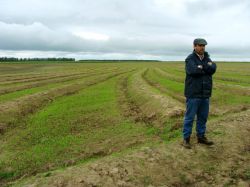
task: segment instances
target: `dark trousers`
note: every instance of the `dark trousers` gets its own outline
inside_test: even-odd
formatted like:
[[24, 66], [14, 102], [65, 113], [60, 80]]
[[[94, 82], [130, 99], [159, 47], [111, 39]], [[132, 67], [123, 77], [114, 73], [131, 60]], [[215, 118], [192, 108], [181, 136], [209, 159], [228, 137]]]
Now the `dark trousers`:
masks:
[[200, 137], [205, 135], [206, 129], [206, 124], [208, 116], [209, 110], [209, 98], [186, 98], [186, 110], [184, 119], [183, 130], [183, 138], [186, 139], [186, 138], [191, 136], [192, 132], [193, 120], [194, 122], [195, 115], [197, 115], [196, 128], [196, 133], [197, 137]]

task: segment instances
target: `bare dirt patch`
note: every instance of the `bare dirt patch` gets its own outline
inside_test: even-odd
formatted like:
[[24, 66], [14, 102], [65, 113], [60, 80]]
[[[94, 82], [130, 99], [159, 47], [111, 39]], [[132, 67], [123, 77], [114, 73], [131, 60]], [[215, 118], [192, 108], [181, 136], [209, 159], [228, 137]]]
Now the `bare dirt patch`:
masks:
[[193, 136], [192, 141], [193, 147], [190, 151], [182, 147], [179, 140], [168, 144], [162, 143], [158, 145], [147, 147], [143, 147], [130, 153], [117, 157], [109, 156], [90, 163], [68, 168], [62, 171], [59, 170], [51, 172], [49, 176], [45, 174], [41, 174], [34, 178], [21, 183], [33, 186], [132, 186], [209, 186], [244, 186], [248, 187], [250, 183], [249, 169], [250, 161], [250, 153], [249, 149], [250, 141], [249, 137], [250, 135], [249, 123], [250, 119], [250, 110], [228, 116], [222, 120], [209, 122], [209, 128], [208, 135], [215, 141], [215, 145], [211, 147], [196, 144]]
[[183, 115], [184, 111], [184, 109], [183, 104], [177, 101], [172, 98], [157, 92], [153, 91], [154, 87], [153, 89], [143, 78], [143, 74], [148, 70], [146, 69], [143, 70], [135, 73], [132, 77], [131, 85], [127, 85], [127, 94], [129, 99], [135, 103], [140, 109], [144, 115], [145, 116], [155, 123], [157, 126], [162, 127], [162, 123], [163, 125], [169, 117], [179, 117]]

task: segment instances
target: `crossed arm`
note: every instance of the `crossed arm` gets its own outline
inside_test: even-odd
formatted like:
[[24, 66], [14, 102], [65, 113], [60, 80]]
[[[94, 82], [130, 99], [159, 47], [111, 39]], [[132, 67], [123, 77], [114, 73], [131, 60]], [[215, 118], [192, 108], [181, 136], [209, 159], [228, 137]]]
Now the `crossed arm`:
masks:
[[211, 75], [215, 73], [217, 67], [215, 63], [211, 61], [211, 58], [210, 60], [207, 64], [203, 65], [197, 65], [192, 59], [188, 58], [185, 62], [186, 62], [186, 70], [187, 74], [191, 75], [192, 76], [198, 76], [202, 75], [207, 74]]

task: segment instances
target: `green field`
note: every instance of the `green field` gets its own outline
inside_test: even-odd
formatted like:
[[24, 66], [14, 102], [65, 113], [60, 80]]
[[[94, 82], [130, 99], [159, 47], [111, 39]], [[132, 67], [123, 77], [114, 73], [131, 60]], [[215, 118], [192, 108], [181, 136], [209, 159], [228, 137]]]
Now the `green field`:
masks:
[[[166, 62], [80, 63], [4, 63], [0, 64], [0, 185], [7, 186], [13, 184], [22, 186], [23, 182], [41, 174], [45, 178], [50, 176], [52, 171], [64, 171], [70, 166], [82, 166], [97, 162], [106, 157], [122, 158], [129, 153], [138, 151], [143, 147], [154, 147], [175, 145], [182, 140], [182, 122], [185, 109], [184, 85], [185, 69], [183, 62]], [[214, 78], [209, 121], [223, 124], [225, 120], [230, 119], [229, 123], [234, 120], [229, 117], [234, 115], [238, 116], [245, 115], [239, 123], [249, 124], [245, 127], [249, 129], [250, 87], [250, 63], [228, 63], [217, 62], [217, 71]], [[246, 165], [238, 176], [233, 175], [225, 180], [222, 184], [246, 184], [250, 179], [250, 168]], [[226, 130], [227, 124], [209, 130], [209, 135], [223, 141], [223, 134], [225, 137], [235, 136]], [[217, 152], [210, 157], [211, 164], [215, 164], [214, 168], [207, 167], [205, 164], [198, 166], [192, 163], [197, 172], [205, 170], [212, 176], [214, 171], [221, 171], [213, 160], [216, 154], [219, 163], [222, 159]], [[172, 173], [173, 177], [170, 181], [170, 185], [193, 185], [187, 175]], [[155, 178], [149, 174], [135, 179], [131, 178], [130, 182], [135, 185], [139, 181], [145, 186], [159, 183], [154, 183]], [[249, 163], [249, 145], [246, 145], [246, 154], [243, 163]], [[249, 131], [243, 132], [235, 132], [238, 136], [249, 135]], [[229, 175], [230, 171], [225, 170], [225, 175]], [[206, 155], [203, 149], [199, 154]], [[237, 181], [230, 183], [231, 178]], [[236, 154], [243, 155], [239, 150]], [[182, 159], [177, 155], [176, 159]], [[213, 183], [216, 184], [217, 177]], [[173, 160], [176, 155], [172, 155]]]

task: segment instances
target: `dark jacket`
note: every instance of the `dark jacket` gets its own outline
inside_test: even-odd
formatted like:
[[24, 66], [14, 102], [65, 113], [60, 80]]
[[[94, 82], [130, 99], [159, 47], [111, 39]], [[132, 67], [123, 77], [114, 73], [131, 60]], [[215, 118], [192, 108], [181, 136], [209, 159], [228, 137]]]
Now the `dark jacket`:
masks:
[[[185, 60], [186, 79], [185, 80], [185, 96], [188, 98], [207, 98], [211, 96], [212, 92], [212, 75], [215, 73], [216, 69], [216, 64], [212, 63], [212, 65], [208, 65], [207, 62], [212, 62], [210, 58], [209, 59], [209, 55], [206, 51], [204, 54], [204, 58], [201, 61], [197, 54], [196, 54], [194, 50], [193, 53], [188, 56]], [[196, 66], [200, 65], [204, 68], [201, 69]]]

